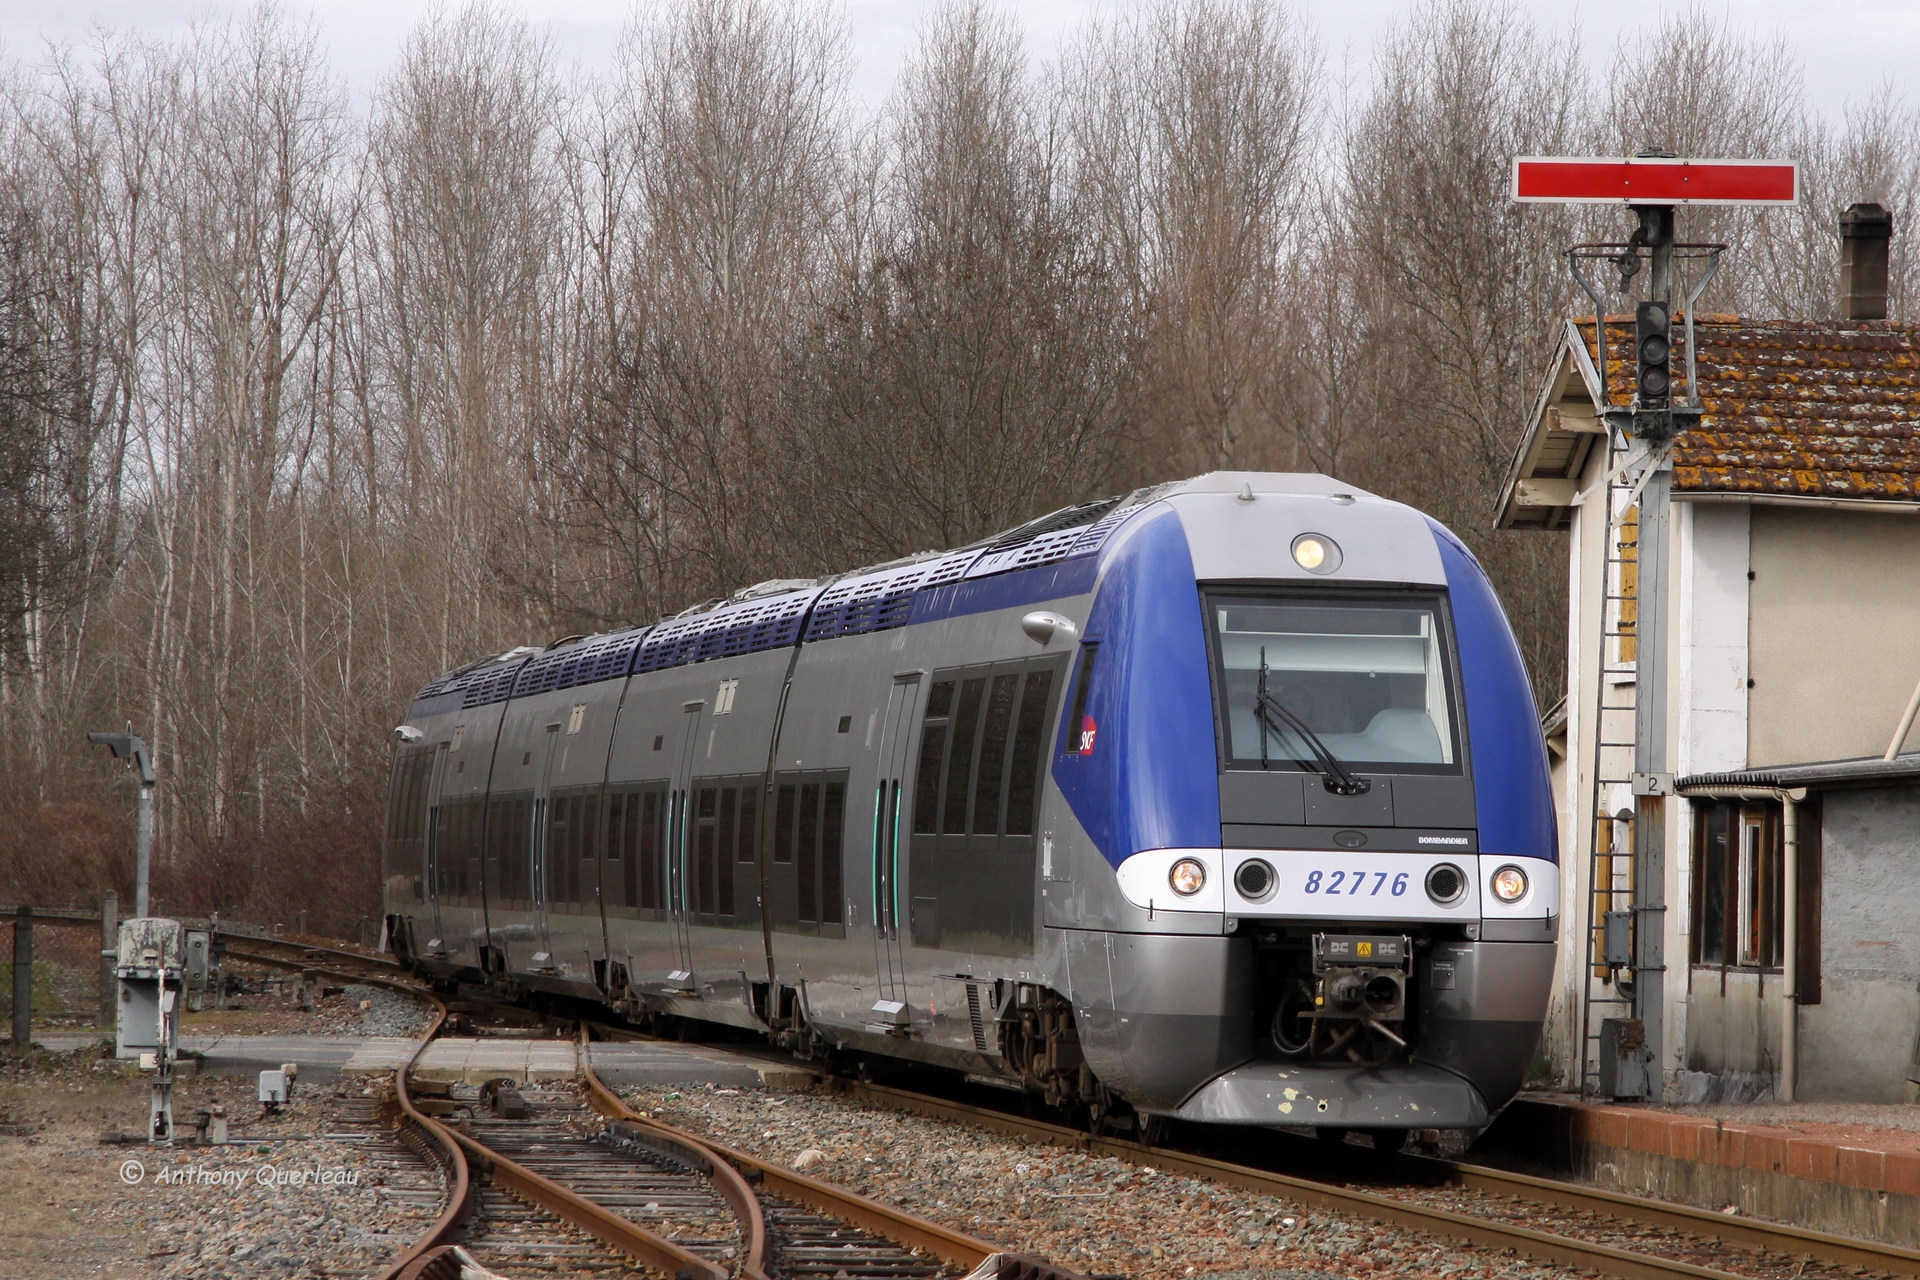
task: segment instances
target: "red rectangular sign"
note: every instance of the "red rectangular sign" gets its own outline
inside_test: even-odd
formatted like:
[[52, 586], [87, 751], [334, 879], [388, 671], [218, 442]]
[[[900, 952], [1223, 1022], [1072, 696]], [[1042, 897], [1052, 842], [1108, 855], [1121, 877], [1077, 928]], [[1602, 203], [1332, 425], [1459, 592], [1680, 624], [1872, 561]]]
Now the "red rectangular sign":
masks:
[[1513, 199], [1523, 202], [1635, 204], [1794, 205], [1798, 197], [1797, 163], [1788, 161], [1709, 160], [1657, 158], [1590, 158], [1516, 157], [1514, 164]]

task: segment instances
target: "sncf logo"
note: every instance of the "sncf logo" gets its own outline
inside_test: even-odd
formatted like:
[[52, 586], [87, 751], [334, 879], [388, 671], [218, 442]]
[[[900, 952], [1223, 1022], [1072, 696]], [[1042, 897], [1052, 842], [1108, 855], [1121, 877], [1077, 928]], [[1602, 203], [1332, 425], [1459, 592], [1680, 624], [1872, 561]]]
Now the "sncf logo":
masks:
[[1084, 717], [1079, 742], [1079, 754], [1085, 755], [1093, 753], [1096, 738], [1097, 728], [1094, 718], [1089, 715]]

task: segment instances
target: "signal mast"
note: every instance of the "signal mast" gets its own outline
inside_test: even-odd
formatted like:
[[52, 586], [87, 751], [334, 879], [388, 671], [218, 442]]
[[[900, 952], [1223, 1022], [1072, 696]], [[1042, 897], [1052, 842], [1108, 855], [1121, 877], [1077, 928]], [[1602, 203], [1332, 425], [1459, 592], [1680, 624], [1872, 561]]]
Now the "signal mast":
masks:
[[[1625, 242], [1575, 245], [1567, 251], [1571, 274], [1594, 305], [1601, 414], [1627, 456], [1576, 502], [1604, 491], [1610, 537], [1630, 508], [1638, 511], [1634, 596], [1633, 821], [1631, 905], [1629, 929], [1609, 929], [1608, 960], [1631, 972], [1630, 1017], [1604, 1020], [1599, 1033], [1601, 1090], [1615, 1097], [1663, 1098], [1665, 931], [1665, 800], [1674, 789], [1666, 733], [1668, 574], [1673, 449], [1677, 434], [1698, 427], [1703, 409], [1695, 378], [1694, 305], [1718, 268], [1725, 245], [1676, 243], [1675, 210], [1679, 205], [1792, 206], [1799, 200], [1798, 166], [1792, 162], [1686, 159], [1651, 150], [1626, 158], [1516, 157], [1512, 199], [1524, 203], [1625, 205], [1638, 222]], [[1643, 252], [1650, 267], [1647, 298], [1635, 307], [1633, 396], [1627, 403], [1615, 403], [1609, 373], [1606, 306], [1586, 267], [1605, 262], [1617, 268], [1622, 293], [1639, 270]], [[1682, 307], [1685, 329], [1685, 396], [1676, 396], [1672, 368], [1675, 259], [1699, 264]], [[1596, 843], [1605, 676], [1601, 671], [1594, 723], [1595, 812], [1586, 837]], [[1592, 971], [1583, 970], [1580, 1086], [1590, 1092], [1587, 1070]], [[1630, 486], [1623, 502], [1614, 502], [1616, 481]], [[1602, 900], [1600, 885], [1589, 883], [1589, 904]], [[1604, 627], [1607, 584], [1602, 580], [1601, 616]], [[1589, 869], [1599, 864], [1589, 849]]]

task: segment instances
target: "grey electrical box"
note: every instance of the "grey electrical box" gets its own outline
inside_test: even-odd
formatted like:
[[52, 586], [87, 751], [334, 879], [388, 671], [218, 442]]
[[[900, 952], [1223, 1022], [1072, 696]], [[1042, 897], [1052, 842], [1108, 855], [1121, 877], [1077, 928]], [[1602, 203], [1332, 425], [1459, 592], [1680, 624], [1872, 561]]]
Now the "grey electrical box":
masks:
[[1600, 1096], [1617, 1100], [1644, 1099], [1650, 1096], [1650, 1066], [1643, 1025], [1639, 1019], [1603, 1019], [1600, 1027], [1598, 1073]]
[[211, 936], [207, 931], [191, 930], [186, 933], [184, 976], [186, 989], [191, 992], [200, 992], [206, 988], [210, 970]]
[[1609, 966], [1628, 966], [1632, 964], [1631, 943], [1631, 911], [1607, 911], [1602, 914], [1602, 960]]
[[133, 918], [120, 923], [115, 972], [119, 987], [118, 1016], [116, 1022], [116, 1058], [137, 1058], [143, 1053], [171, 1052], [178, 1012], [175, 1002], [182, 986], [187, 955], [186, 933], [177, 919]]

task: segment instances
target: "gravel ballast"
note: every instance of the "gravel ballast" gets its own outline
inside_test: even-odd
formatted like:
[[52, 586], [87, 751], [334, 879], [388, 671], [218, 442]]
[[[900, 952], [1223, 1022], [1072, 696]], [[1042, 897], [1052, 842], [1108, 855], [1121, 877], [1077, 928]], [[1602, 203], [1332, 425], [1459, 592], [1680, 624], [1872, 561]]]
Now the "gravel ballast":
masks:
[[814, 1094], [693, 1086], [678, 1090], [626, 1090], [628, 1104], [655, 1117], [860, 1192], [1017, 1251], [1039, 1254], [1084, 1273], [1140, 1277], [1203, 1275], [1251, 1280], [1381, 1274], [1468, 1280], [1543, 1280], [1573, 1273], [1479, 1251], [1271, 1197], [1126, 1164], [1116, 1159], [1027, 1144], [996, 1134]]
[[157, 1280], [238, 1280], [257, 1277], [360, 1276], [378, 1274], [437, 1217], [442, 1196], [438, 1177], [407, 1157], [398, 1158], [379, 1130], [339, 1123], [340, 1099], [296, 1088], [292, 1107], [270, 1117], [235, 1097], [234, 1146], [164, 1150], [143, 1145], [99, 1147], [97, 1177], [104, 1192], [94, 1213], [111, 1224], [136, 1226], [145, 1232], [146, 1256], [139, 1274]]

